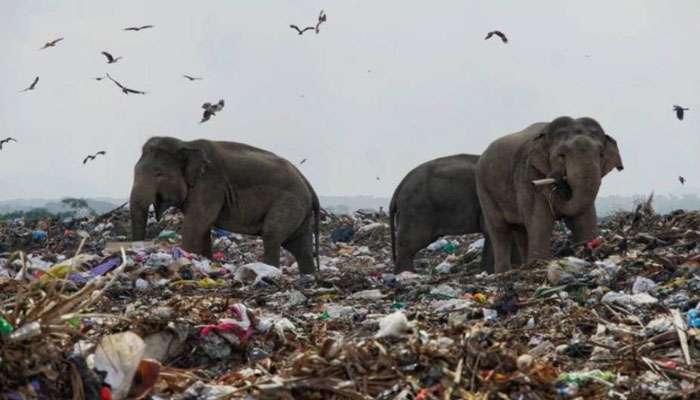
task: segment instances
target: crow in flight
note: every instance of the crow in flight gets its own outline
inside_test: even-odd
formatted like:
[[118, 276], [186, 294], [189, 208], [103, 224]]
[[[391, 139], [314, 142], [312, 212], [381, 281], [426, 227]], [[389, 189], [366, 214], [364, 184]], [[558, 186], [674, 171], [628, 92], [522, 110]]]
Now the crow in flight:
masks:
[[89, 160], [93, 160], [99, 155], [104, 155], [107, 153], [104, 151], [99, 151], [93, 155], [89, 155], [84, 158], [83, 163], [84, 164], [86, 164]]
[[64, 38], [62, 37], [46, 43], [45, 44], [45, 45], [39, 49], [42, 50], [51, 47], [55, 47], [57, 43], [63, 40]]
[[683, 176], [679, 176], [678, 179], [682, 185], [684, 185], [686, 181], [686, 180]]
[[299, 35], [301, 35], [305, 32], [309, 30], [313, 30], [315, 29], [313, 26], [304, 28], [303, 30], [301, 29], [296, 25], [289, 25], [289, 27], [297, 31]]
[[689, 110], [689, 108], [683, 108], [683, 107], [678, 105], [674, 105], [673, 108], [674, 112], [675, 110], [676, 115], [679, 120], [683, 120], [684, 118], [684, 112]]
[[144, 26], [134, 27], [129, 27], [122, 29], [125, 31], [139, 31], [143, 29], [147, 29], [155, 27], [152, 25], [142, 25]]
[[9, 141], [17, 142], [17, 140], [11, 137], [9, 137], [2, 140], [0, 140], [0, 150], [2, 150], [3, 145], [6, 143], [11, 142]]
[[27, 91], [34, 90], [39, 80], [39, 79], [38, 75], [31, 84], [31, 85], [23, 90], [21, 91], [23, 92]]
[[200, 77], [195, 77], [188, 75], [185, 74], [185, 75], [182, 76], [184, 77], [191, 81], [200, 80], [204, 79]]
[[301, 159], [300, 165], [303, 165], [307, 160], [305, 157], [302, 161]]
[[107, 78], [108, 78], [116, 84], [122, 91], [124, 93], [127, 95], [131, 93], [138, 94], [146, 94], [146, 92], [132, 89], [125, 87], [122, 85], [108, 74], [106, 74]]
[[101, 54], [103, 54], [107, 59], [107, 63], [110, 64], [115, 63], [123, 57], [120, 56], [115, 58], [109, 53], [105, 51], [102, 51]]
[[490, 39], [493, 35], [499, 36], [503, 43], [508, 43], [508, 40], [505, 34], [500, 31], [496, 30], [489, 32], [485, 38], [485, 40], [486, 40]]
[[206, 122], [207, 121], [218, 112], [222, 110], [224, 106], [224, 100], [222, 99], [217, 103], [213, 104], [213, 105], [208, 102], [205, 103], [201, 106], [204, 110], [202, 119], [200, 123]]
[[326, 13], [325, 15], [324, 10], [321, 10], [319, 15], [318, 17], [318, 21], [315, 27], [315, 33], [318, 34], [320, 25], [324, 22], [326, 22], [327, 18]]

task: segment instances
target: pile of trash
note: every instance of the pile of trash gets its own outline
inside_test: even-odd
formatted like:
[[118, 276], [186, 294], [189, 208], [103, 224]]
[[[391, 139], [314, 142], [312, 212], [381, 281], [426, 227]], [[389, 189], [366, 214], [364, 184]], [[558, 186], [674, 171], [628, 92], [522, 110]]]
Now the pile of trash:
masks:
[[649, 204], [632, 213], [618, 213], [601, 222], [601, 237], [586, 243], [571, 243], [566, 226], [557, 227], [553, 248], [560, 257], [548, 262], [533, 263], [503, 274], [489, 275], [479, 269], [483, 240], [477, 235], [441, 238], [418, 255], [418, 271], [393, 274], [387, 217], [382, 213], [363, 212], [347, 216], [323, 215], [320, 271], [312, 276], [300, 276], [293, 257], [285, 253], [281, 269], [260, 262], [263, 252], [261, 239], [213, 229], [214, 253], [210, 260], [179, 248], [182, 215], [169, 211], [160, 221], [149, 219], [150, 242], [128, 242], [128, 210], [119, 210], [106, 216], [67, 221], [9, 221], [0, 227], [0, 398], [149, 399], [276, 399], [309, 398], [366, 399], [542, 399], [585, 398], [654, 399], [700, 398], [700, 212], [679, 212], [658, 216]]

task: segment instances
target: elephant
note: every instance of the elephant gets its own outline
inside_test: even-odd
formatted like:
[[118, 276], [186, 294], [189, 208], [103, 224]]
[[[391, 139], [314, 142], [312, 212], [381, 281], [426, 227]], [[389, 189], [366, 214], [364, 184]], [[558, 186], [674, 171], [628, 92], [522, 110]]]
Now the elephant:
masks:
[[182, 242], [183, 249], [207, 256], [212, 256], [210, 228], [216, 227], [239, 233], [262, 236], [264, 245], [264, 263], [279, 267], [281, 245], [296, 258], [301, 274], [314, 273], [314, 234], [316, 263], [319, 267], [319, 231], [320, 209], [318, 197], [309, 182], [293, 164], [271, 152], [241, 143], [204, 140], [185, 141], [171, 137], [152, 137], [143, 145], [142, 154], [134, 169], [134, 180], [130, 196], [130, 209], [133, 240], [144, 240], [149, 207], [154, 206], [157, 220], [168, 207], [175, 207], [183, 211]]
[[[441, 236], [484, 232], [482, 214], [476, 191], [475, 169], [479, 155], [458, 154], [428, 161], [411, 170], [396, 188], [391, 200], [389, 212], [392, 252], [396, 272], [413, 269], [413, 258], [417, 252]], [[491, 272], [493, 263], [488, 237], [486, 237], [482, 253], [482, 263], [487, 271]]]
[[[504, 136], [492, 142], [478, 160], [476, 168], [476, 183], [478, 196], [484, 216], [486, 228], [493, 245], [495, 272], [503, 272], [511, 269], [511, 252], [513, 247], [517, 247], [524, 262], [551, 259], [551, 238], [555, 221], [562, 220], [571, 231], [574, 243], [582, 243], [597, 237], [597, 217], [594, 203], [603, 177], [615, 168], [620, 171], [624, 169], [617, 143], [611, 136], [607, 135], [597, 121], [589, 117], [574, 119], [565, 115], [550, 122], [536, 123], [519, 132]], [[553, 178], [556, 184], [549, 186], [535, 186], [532, 181], [543, 178]]]

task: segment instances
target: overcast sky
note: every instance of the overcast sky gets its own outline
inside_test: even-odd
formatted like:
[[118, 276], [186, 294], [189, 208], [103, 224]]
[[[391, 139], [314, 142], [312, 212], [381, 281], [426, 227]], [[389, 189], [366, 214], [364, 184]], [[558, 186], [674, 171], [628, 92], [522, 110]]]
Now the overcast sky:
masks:
[[[609, 174], [602, 185], [601, 194], [678, 193], [700, 192], [700, 54], [694, 41], [700, 34], [700, 1], [492, 1], [357, 1], [351, 0], [221, 1], [43, 1], [3, 0], [0, 4], [0, 77], [0, 137], [13, 136], [20, 142], [6, 144], [0, 154], [0, 199], [73, 196], [127, 197], [142, 143], [153, 135], [238, 141], [268, 149], [296, 163], [308, 159], [301, 169], [321, 195], [367, 194], [388, 197], [409, 169], [432, 158], [458, 153], [479, 153], [497, 137], [562, 115], [595, 117], [619, 144], [626, 170]], [[287, 25], [312, 25], [322, 7], [329, 17], [319, 34], [296, 35]], [[225, 110], [200, 126], [201, 103], [225, 98]], [[123, 94], [110, 82], [91, 79], [108, 72], [130, 88], [148, 91], [145, 96]], [[483, 39], [492, 28], [506, 32], [511, 43]], [[676, 120], [671, 108], [676, 103], [690, 108], [685, 121]], [[106, 149], [107, 156], [82, 166], [84, 155]], [[125, 26], [151, 24], [156, 28], [137, 32], [122, 32]], [[123, 57], [117, 64], [106, 65], [101, 50]], [[65, 36], [56, 47], [38, 51], [46, 41]], [[37, 75], [41, 77], [35, 91], [20, 93]], [[205, 77], [203, 81], [189, 82], [181, 74]], [[677, 180], [679, 174], [688, 178], [685, 188]]]

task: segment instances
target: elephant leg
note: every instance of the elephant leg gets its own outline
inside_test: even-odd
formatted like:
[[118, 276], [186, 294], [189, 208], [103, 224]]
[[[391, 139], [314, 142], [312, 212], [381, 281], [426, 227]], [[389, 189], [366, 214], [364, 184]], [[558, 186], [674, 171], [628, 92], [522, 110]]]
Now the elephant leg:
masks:
[[511, 257], [511, 261], [514, 266], [521, 265], [527, 262], [528, 254], [528, 244], [527, 233], [524, 227], [519, 226], [513, 230], [514, 238], [514, 247], [512, 251]]
[[279, 267], [280, 261], [280, 247], [291, 237], [298, 231], [301, 225], [308, 217], [308, 211], [302, 207], [292, 198], [281, 198], [268, 210], [263, 223], [262, 235], [264, 247], [264, 262], [269, 265]]
[[484, 234], [484, 245], [482, 249], [482, 266], [485, 271], [490, 274], [494, 273], [494, 258], [492, 244], [487, 234]]
[[206, 257], [211, 258], [213, 253], [212, 252], [212, 247], [211, 234], [210, 230], [207, 230], [203, 235], [202, 239], [201, 240], [202, 246], [202, 250], [200, 254]]
[[514, 244], [513, 231], [506, 223], [497, 227], [492, 226], [489, 230], [493, 245], [494, 259], [494, 271], [497, 273], [505, 272], [511, 269], [511, 256]]
[[394, 272], [399, 273], [403, 271], [414, 271], [414, 258], [417, 252], [431, 243], [433, 239], [432, 232], [432, 226], [428, 224], [414, 221], [400, 221], [397, 237], [397, 259]]
[[313, 252], [313, 244], [312, 231], [309, 222], [303, 224], [306, 226], [294, 237], [282, 243], [282, 246], [294, 256], [298, 264], [300, 273], [305, 274], [311, 274], [315, 272]]
[[571, 230], [574, 244], [579, 244], [595, 238], [598, 234], [597, 213], [593, 204], [590, 208], [580, 215], [573, 217], [569, 217], [565, 218], [565, 222], [568, 228]]
[[552, 258], [551, 243], [552, 232], [554, 227], [554, 217], [545, 201], [536, 202], [526, 226], [527, 244], [527, 256], [524, 262], [531, 262], [535, 260], [544, 260]]
[[183, 248], [188, 251], [210, 257], [212, 253], [210, 232], [212, 227], [215, 223], [223, 204], [223, 199], [219, 199], [207, 197], [202, 188], [195, 188], [188, 199], [185, 214], [182, 230], [183, 242]]

